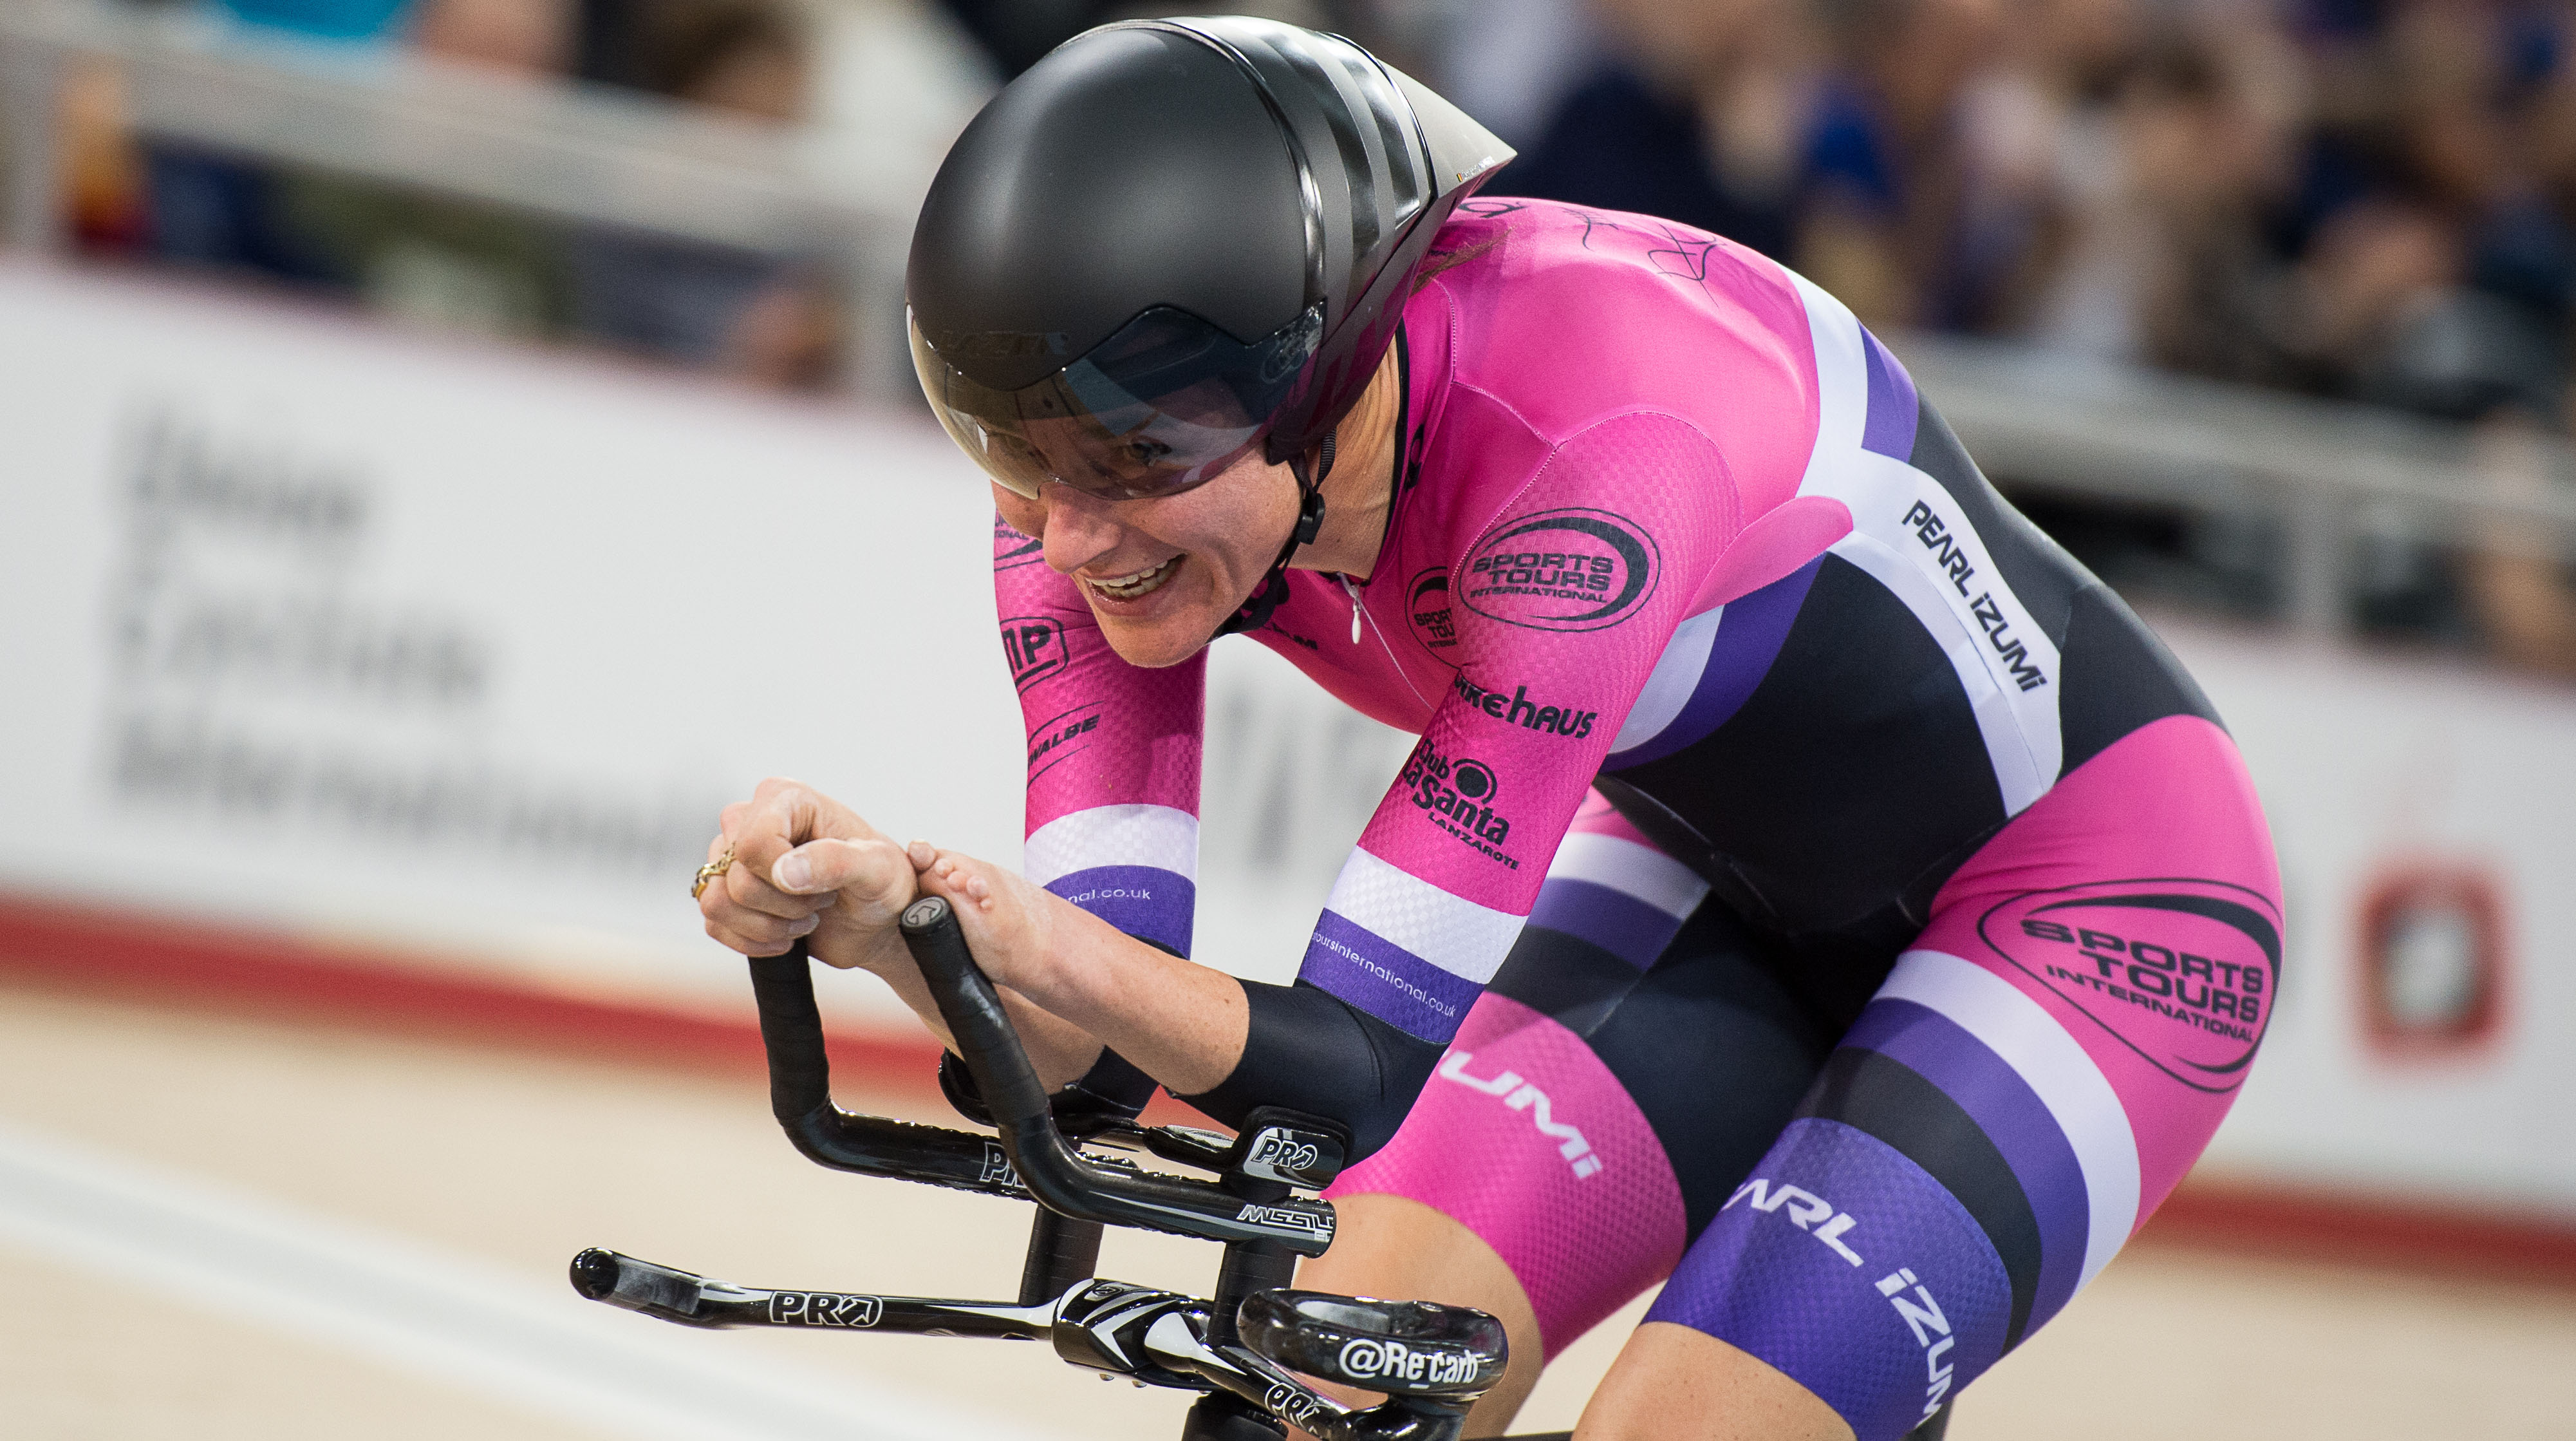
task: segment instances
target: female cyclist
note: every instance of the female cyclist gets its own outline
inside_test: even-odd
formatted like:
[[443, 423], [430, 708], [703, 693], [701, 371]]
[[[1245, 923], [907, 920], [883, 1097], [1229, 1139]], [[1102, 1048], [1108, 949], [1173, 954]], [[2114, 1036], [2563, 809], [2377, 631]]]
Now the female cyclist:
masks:
[[[1156, 1081], [1221, 1120], [1282, 1104], [1346, 1125], [1358, 1160], [1335, 1186], [1342, 1240], [1305, 1274], [1319, 1288], [1471, 1304], [1505, 1318], [1515, 1360], [1471, 1424], [1499, 1433], [1549, 1356], [1651, 1284], [1666, 1286], [1585, 1412], [1579, 1438], [1900, 1437], [2067, 1304], [2192, 1165], [2240, 1086], [2278, 995], [2280, 886], [2265, 825], [2238, 756], [2197, 687], [2122, 603], [1997, 496], [1891, 356], [1828, 294], [1738, 245], [1646, 217], [1471, 196], [1510, 153], [1457, 110], [1345, 40], [1228, 18], [1114, 25], [1074, 39], [1003, 91], [958, 140], [923, 207], [907, 276], [915, 358], [934, 411], [994, 483], [999, 623], [1027, 723], [1027, 846], [1021, 872], [919, 843], [899, 849], [844, 806], [785, 781], [728, 810], [712, 855], [738, 859], [702, 900], [710, 934], [755, 956], [806, 936], [816, 957], [877, 972], [937, 1025], [890, 921], [918, 889], [952, 898], [1064, 1109], [1139, 1106]], [[1352, 706], [1421, 738], [1335, 884], [1294, 986], [1247, 983], [1189, 961], [1205, 645], [1240, 630]]]

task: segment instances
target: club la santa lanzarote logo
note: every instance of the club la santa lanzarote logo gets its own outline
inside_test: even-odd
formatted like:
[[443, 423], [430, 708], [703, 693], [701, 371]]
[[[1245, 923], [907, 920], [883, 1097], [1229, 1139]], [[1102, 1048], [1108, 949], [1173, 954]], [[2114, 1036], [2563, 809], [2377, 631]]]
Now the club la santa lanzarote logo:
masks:
[[1452, 649], [1457, 642], [1452, 614], [1448, 568], [1444, 566], [1431, 568], [1417, 574], [1407, 587], [1407, 618], [1413, 634], [1426, 648], [1436, 651]]
[[1643, 528], [1614, 513], [1590, 508], [1565, 508], [1521, 516], [1502, 524], [1478, 545], [1454, 591], [1476, 613], [1513, 625], [1543, 630], [1588, 631], [1614, 626], [1637, 612], [1654, 592], [1660, 573], [1659, 549]]
[[1000, 634], [1016, 688], [1024, 693], [1033, 685], [1064, 668], [1068, 657], [1063, 627], [1054, 619], [1041, 616], [1006, 617], [1000, 624]]
[[1980, 920], [1980, 934], [1995, 953], [2051, 990], [2169, 1076], [2193, 1089], [2222, 1094], [2238, 1088], [2259, 1046], [2277, 1000], [2282, 948], [2279, 911], [2272, 900], [2248, 888], [2205, 879], [2147, 878], [2024, 893], [1992, 908]]
[[1398, 784], [1411, 790], [1411, 802], [1445, 833], [1515, 871], [1520, 863], [1501, 849], [1511, 832], [1511, 822], [1495, 809], [1500, 781], [1492, 767], [1479, 760], [1442, 754], [1426, 739], [1417, 743], [1399, 775]]

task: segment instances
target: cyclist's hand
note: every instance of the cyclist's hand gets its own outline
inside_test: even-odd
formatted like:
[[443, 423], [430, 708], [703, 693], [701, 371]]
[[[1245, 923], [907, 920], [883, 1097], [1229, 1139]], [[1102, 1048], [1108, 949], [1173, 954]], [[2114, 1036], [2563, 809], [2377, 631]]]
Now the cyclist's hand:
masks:
[[736, 862], [699, 897], [708, 935], [744, 955], [781, 955], [797, 937], [807, 937], [811, 955], [834, 966], [876, 968], [910, 961], [894, 928], [896, 916], [915, 897], [914, 868], [903, 850], [845, 806], [796, 781], [774, 778], [762, 782], [751, 801], [728, 806], [722, 814], [722, 833], [710, 844], [710, 861], [731, 846]]
[[1048, 988], [1040, 971], [1059, 949], [1050, 939], [1053, 928], [1068, 918], [1087, 919], [1075, 907], [1011, 870], [916, 840], [909, 848], [910, 861], [919, 871], [919, 889], [948, 899], [956, 910], [969, 947], [986, 973], [997, 984], [1042, 996]]

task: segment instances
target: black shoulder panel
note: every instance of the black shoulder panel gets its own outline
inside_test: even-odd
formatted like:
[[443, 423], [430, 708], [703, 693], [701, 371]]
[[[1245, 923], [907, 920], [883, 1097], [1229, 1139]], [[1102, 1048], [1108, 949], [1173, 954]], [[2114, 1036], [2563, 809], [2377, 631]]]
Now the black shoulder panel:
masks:
[[2094, 579], [2070, 554], [2009, 504], [1982, 474], [1949, 427], [1928, 402], [1919, 402], [1918, 428], [1909, 463], [1938, 482], [1954, 498], [1986, 546], [2005, 583], [2061, 652], [2067, 644], [2069, 609], [2075, 592]]
[[1842, 929], [1904, 895], [1926, 870], [2004, 821], [2003, 803], [1976, 720], [1948, 657], [1899, 600], [1859, 568], [1828, 554], [1769, 672], [1736, 714], [1703, 740], [1661, 759], [1607, 773], [1690, 823], [1713, 851], [1711, 880], [1757, 925], [1790, 939]]
[[2116, 741], [2148, 723], [2171, 715], [2190, 714], [2218, 723], [2220, 719], [2203, 692], [2156, 635], [2107, 587], [2093, 580], [2076, 596], [2072, 620], [2061, 653], [2060, 723], [2063, 747], [2062, 775], [2072, 771]]
[[2190, 714], [2218, 720], [2206, 697], [2162, 643], [2124, 603], [2050, 537], [2013, 508], [1982, 475], [1946, 423], [1928, 403], [1920, 403], [1917, 437], [1909, 462], [1939, 482], [1966, 512], [2007, 584], [2061, 652], [2059, 708], [2063, 751], [2061, 777], [2140, 726], [2169, 715]]

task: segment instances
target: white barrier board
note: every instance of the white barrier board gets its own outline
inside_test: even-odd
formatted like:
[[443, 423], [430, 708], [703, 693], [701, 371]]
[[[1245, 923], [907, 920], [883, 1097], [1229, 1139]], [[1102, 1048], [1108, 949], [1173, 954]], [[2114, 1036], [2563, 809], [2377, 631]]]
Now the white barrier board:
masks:
[[[740, 971], [701, 936], [685, 890], [720, 807], [771, 773], [797, 774], [858, 805], [887, 829], [1005, 858], [1018, 855], [1017, 709], [993, 638], [985, 488], [928, 422], [719, 390], [660, 375], [376, 328], [150, 282], [0, 265], [0, 675], [0, 883], [14, 889], [382, 940], [548, 985], [674, 1004], [739, 1006]], [[2401, 660], [2180, 623], [2166, 628], [2241, 740], [2277, 829], [2288, 891], [2290, 954], [2279, 1023], [2214, 1160], [2242, 1172], [2543, 1207], [2575, 1217], [2576, 974], [2576, 906], [2558, 880], [2576, 872], [2576, 693], [2443, 662]], [[1406, 739], [1347, 712], [1251, 642], [1219, 645], [1212, 674], [1199, 954], [1250, 976], [1285, 979], [1338, 864], [1401, 756]], [[2387, 876], [2427, 866], [2488, 876], [2501, 902], [2506, 1001], [2482, 1040], [2435, 1055], [2399, 1055], [2368, 1039], [2358, 961], [2360, 913]], [[833, 989], [888, 1014], [870, 981]]]

